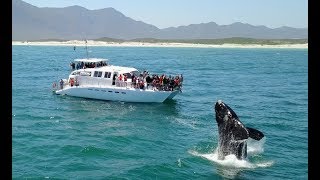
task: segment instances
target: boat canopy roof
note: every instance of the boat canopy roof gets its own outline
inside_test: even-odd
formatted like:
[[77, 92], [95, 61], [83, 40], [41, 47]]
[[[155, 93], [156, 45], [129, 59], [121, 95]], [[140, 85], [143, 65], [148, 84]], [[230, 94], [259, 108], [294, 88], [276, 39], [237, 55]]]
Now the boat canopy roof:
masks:
[[136, 72], [136, 74], [139, 73], [139, 72], [140, 71], [135, 68], [131, 67], [117, 66], [112, 66], [114, 65], [107, 67], [103, 67], [107, 69], [108, 69], [108, 68], [113, 70], [111, 71], [119, 72], [120, 74], [125, 73]]
[[104, 62], [108, 61], [108, 59], [98, 58], [87, 58], [83, 59], [74, 59], [75, 62], [80, 62], [89, 63], [93, 63]]

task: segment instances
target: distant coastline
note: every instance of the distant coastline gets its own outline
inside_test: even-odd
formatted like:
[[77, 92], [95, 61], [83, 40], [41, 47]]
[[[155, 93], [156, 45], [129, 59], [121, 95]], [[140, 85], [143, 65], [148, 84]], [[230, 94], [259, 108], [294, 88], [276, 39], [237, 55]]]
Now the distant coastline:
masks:
[[[120, 42], [102, 41], [92, 40], [88, 40], [87, 43], [88, 46], [96, 46], [119, 47], [181, 47], [204, 48], [289, 48], [308, 49], [308, 43], [299, 43], [295, 44], [291, 43], [285, 44], [253, 44], [247, 43], [243, 44], [233, 43], [208, 44], [195, 43], [171, 42], [142, 42], [136, 41], [138, 42], [131, 41], [125, 42], [127, 41]], [[85, 46], [85, 41], [73, 40], [67, 41], [12, 41], [12, 45], [20, 45], [41, 46]]]

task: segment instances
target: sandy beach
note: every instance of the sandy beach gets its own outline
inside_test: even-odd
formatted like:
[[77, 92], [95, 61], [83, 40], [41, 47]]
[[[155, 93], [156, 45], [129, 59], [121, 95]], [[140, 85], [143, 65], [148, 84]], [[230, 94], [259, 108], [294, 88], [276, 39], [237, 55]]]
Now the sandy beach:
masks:
[[[290, 48], [307, 49], [308, 47], [308, 43], [304, 44], [295, 44], [275, 45], [268, 45], [246, 44], [225, 44], [219, 45], [205, 44], [201, 44], [179, 43], [158, 43], [136, 42], [110, 42], [96, 41], [88, 40], [87, 43], [88, 46], [99, 46], [120, 47], [182, 47], [203, 48]], [[66, 41], [60, 42], [56, 41], [38, 42], [16, 41], [12, 41], [12, 45], [26, 45], [47, 46], [85, 46], [85, 41], [71, 40], [70, 41]]]

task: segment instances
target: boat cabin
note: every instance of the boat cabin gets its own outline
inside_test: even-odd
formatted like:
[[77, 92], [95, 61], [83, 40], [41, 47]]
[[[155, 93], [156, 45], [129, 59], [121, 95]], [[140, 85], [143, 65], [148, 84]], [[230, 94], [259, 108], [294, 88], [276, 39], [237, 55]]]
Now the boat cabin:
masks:
[[71, 87], [72, 86], [86, 85], [91, 86], [117, 86], [119, 87], [128, 86], [127, 82], [131, 84], [132, 80], [132, 76], [139, 76], [140, 72], [137, 69], [130, 67], [115, 66], [107, 64], [107, 59], [102, 59], [92, 58], [90, 59], [75, 59], [76, 69], [70, 73], [68, 81]]

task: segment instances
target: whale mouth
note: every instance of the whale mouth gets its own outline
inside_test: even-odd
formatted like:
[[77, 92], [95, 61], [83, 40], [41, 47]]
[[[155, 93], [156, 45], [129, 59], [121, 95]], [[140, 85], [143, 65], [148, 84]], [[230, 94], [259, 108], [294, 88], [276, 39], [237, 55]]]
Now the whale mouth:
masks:
[[218, 100], [215, 105], [215, 110], [218, 110], [219, 111], [223, 109], [224, 107], [225, 109], [225, 104], [220, 100]]
[[222, 119], [228, 114], [228, 109], [224, 103], [220, 100], [218, 100], [215, 105], [215, 111], [217, 116]]

